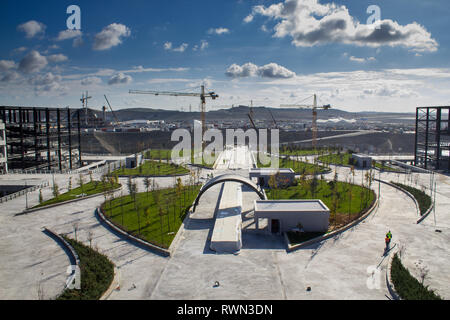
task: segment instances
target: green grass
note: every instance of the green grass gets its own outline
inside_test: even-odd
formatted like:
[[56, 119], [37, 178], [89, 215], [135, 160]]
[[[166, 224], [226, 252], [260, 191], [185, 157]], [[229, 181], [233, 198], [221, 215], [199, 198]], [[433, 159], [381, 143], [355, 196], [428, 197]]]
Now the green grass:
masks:
[[374, 164], [375, 167], [383, 171], [390, 171], [392, 172], [399, 171], [394, 168], [390, 167], [386, 165], [383, 165], [382, 163], [375, 161]]
[[[284, 189], [266, 190], [267, 197], [272, 200], [276, 200], [319, 199], [323, 201], [326, 206], [330, 209], [330, 225], [338, 226], [347, 224], [360, 216], [361, 212], [369, 208], [375, 199], [374, 192], [361, 186], [338, 181], [336, 187], [336, 192], [333, 192], [334, 181], [317, 180], [317, 186], [314, 195], [308, 186], [313, 179], [307, 180], [302, 185], [299, 181], [297, 186], [291, 186]], [[336, 205], [336, 215], [333, 210], [334, 202]]]
[[289, 243], [295, 245], [295, 244], [299, 244], [315, 238], [321, 236], [325, 234], [324, 232], [301, 232], [303, 233], [298, 232], [294, 232], [290, 231], [292, 232], [287, 232], [288, 240], [289, 238]]
[[[145, 159], [158, 160], [172, 160], [172, 150], [170, 149], [153, 149], [149, 151], [147, 151], [144, 155]], [[193, 165], [194, 161], [194, 154], [197, 153], [201, 152], [201, 150], [196, 151], [192, 150], [191, 151], [191, 162]], [[201, 165], [207, 168], [212, 168], [214, 164], [207, 164], [202, 158], [202, 163]], [[180, 152], [178, 156], [181, 157], [185, 157], [189, 155], [185, 156], [184, 152]], [[215, 157], [215, 154], [212, 154], [213, 157]]]
[[[200, 189], [200, 186], [186, 186], [178, 196], [175, 188], [165, 189], [155, 191], [140, 193], [136, 194], [136, 206], [131, 196], [126, 196], [109, 201], [103, 204], [102, 207], [105, 216], [122, 229], [140, 238], [163, 248], [168, 248], [182, 223], [188, 208], [192, 205]], [[163, 214], [162, 218], [159, 213]]]
[[430, 207], [432, 203], [431, 197], [420, 190], [413, 187], [398, 183], [392, 182], [391, 180], [391, 183], [407, 191], [412, 194], [417, 201], [419, 205], [420, 213], [421, 215], [425, 214]]
[[80, 260], [81, 284], [81, 290], [71, 289], [65, 290], [56, 300], [98, 300], [109, 287], [114, 277], [114, 265], [107, 257], [75, 240], [64, 237], [67, 242], [72, 246], [78, 255]]
[[80, 198], [79, 195], [84, 194], [88, 196], [102, 193], [109, 190], [113, 190], [122, 186], [118, 183], [111, 184], [109, 182], [105, 184], [101, 182], [97, 181], [93, 181], [85, 184], [81, 187], [76, 188], [66, 193], [62, 194], [55, 198], [45, 201], [33, 208], [37, 208], [49, 205], [67, 201], [76, 199]]
[[120, 169], [113, 172], [113, 174], [116, 174], [120, 176], [164, 176], [171, 175], [188, 174], [190, 171], [182, 166], [171, 163], [160, 162], [154, 161], [145, 161], [144, 164], [136, 168], [131, 169], [125, 168]]
[[442, 300], [442, 298], [431, 290], [426, 287], [410, 274], [409, 270], [403, 266], [400, 259], [396, 253], [393, 258], [391, 270], [391, 278], [394, 285], [395, 289], [402, 299], [407, 300]]
[[334, 151], [334, 149], [311, 149], [313, 148], [307, 149], [295, 149], [283, 148], [278, 152], [283, 155], [294, 156], [303, 156], [314, 155], [318, 155], [322, 153], [328, 153]]
[[[326, 173], [329, 169], [325, 167], [320, 165], [315, 165], [311, 163], [308, 163], [284, 158], [280, 158], [279, 161], [279, 168], [290, 168], [294, 170], [296, 174], [302, 174], [304, 173], [308, 175], [311, 175], [315, 173], [318, 174]], [[258, 158], [258, 167], [261, 168], [271, 167], [271, 164], [267, 165], [262, 164]]]
[[344, 166], [350, 166], [352, 165], [351, 158], [352, 154], [348, 153], [342, 153], [338, 154], [332, 154], [321, 156], [318, 157], [318, 160], [323, 163], [330, 164], [332, 164]]

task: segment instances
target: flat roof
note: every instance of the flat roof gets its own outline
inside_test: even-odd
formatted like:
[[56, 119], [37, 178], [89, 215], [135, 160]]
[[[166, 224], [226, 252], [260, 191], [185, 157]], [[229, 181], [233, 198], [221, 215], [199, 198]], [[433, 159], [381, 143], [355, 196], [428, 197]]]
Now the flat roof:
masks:
[[270, 212], [275, 211], [289, 212], [310, 211], [329, 211], [328, 207], [320, 200], [255, 200], [255, 211], [266, 211]]
[[283, 173], [294, 173], [294, 171], [290, 168], [278, 168], [280, 169], [274, 168], [250, 168], [250, 173], [270, 174]]
[[352, 156], [354, 156], [362, 158], [373, 158], [369, 155], [361, 154], [352, 154]]

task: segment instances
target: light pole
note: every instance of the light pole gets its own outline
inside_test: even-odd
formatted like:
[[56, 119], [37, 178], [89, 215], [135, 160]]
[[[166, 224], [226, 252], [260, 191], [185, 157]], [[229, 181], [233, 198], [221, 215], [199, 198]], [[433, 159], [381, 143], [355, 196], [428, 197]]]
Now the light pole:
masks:
[[26, 198], [25, 196], [26, 200], [26, 209], [28, 209], [28, 192], [27, 181], [25, 181], [25, 194]]

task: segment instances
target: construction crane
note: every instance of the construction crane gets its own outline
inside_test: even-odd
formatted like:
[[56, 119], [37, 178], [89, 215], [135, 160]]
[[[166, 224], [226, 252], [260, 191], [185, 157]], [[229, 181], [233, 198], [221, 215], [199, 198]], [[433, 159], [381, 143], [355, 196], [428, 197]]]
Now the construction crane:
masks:
[[317, 110], [320, 109], [327, 110], [331, 108], [331, 105], [327, 105], [319, 106], [317, 104], [317, 95], [315, 94], [312, 96], [314, 97], [314, 101], [313, 105], [280, 105], [281, 108], [290, 107], [297, 107], [303, 109], [312, 109], [313, 114], [312, 127], [312, 145], [314, 149], [316, 148], [317, 144], [318, 133], [317, 124]]
[[111, 106], [111, 105], [108, 100], [106, 95], [104, 95], [106, 101], [112, 113], [115, 120], [117, 126], [119, 126], [119, 121], [114, 111]]
[[[206, 98], [210, 98], [214, 100], [220, 97], [214, 92], [210, 92], [206, 93], [204, 84], [203, 86], [202, 84], [200, 93], [187, 93], [179, 92], [157, 91], [130, 90], [129, 93], [132, 94], [149, 94], [157, 96], [172, 96], [179, 97], [177, 96], [190, 97], [200, 97], [201, 103], [201, 112], [202, 130], [203, 134], [206, 130]], [[204, 145], [202, 142], [202, 149]]]
[[88, 125], [88, 100], [93, 98], [91, 97], [93, 96], [89, 96], [88, 91], [86, 91], [86, 96], [83, 92], [82, 97], [80, 100], [82, 103], [82, 107], [85, 111], [85, 122], [86, 128]]
[[269, 109], [271, 108], [266, 109], [268, 110], [272, 118], [273, 122], [275, 126], [275, 129], [278, 129], [278, 125], [271, 110]]

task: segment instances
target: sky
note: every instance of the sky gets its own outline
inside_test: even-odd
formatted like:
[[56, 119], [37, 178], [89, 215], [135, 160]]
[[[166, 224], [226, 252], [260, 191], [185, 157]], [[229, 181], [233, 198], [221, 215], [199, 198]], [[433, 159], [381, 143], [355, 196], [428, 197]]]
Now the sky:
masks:
[[[219, 100], [207, 100], [207, 110], [214, 110], [239, 105], [248, 105], [276, 107], [287, 104], [312, 104], [311, 95], [317, 94], [321, 104], [348, 111], [415, 112], [415, 107], [450, 104], [450, 37], [449, 28], [450, 4], [448, 0], [340, 0], [246, 0], [155, 0], [37, 1], [3, 0], [0, 5], [0, 105], [80, 108], [82, 92], [90, 91], [89, 106], [99, 110], [105, 103], [105, 94], [115, 109], [139, 107], [185, 111], [198, 110], [200, 100], [193, 97], [173, 97], [129, 94], [129, 90], [150, 90], [198, 93], [202, 84], [219, 95]], [[80, 9], [79, 27], [73, 15], [74, 11], [66, 11], [73, 4]]]

